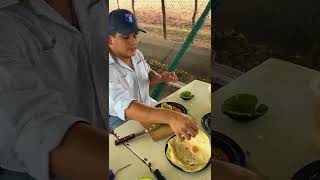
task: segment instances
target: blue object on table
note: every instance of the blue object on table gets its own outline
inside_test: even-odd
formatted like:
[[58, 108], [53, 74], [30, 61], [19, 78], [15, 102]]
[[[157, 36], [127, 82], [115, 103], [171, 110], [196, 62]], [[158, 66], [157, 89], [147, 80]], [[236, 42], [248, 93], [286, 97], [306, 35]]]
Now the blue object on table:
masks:
[[157, 169], [153, 172], [157, 179], [158, 180], [166, 180], [164, 176], [163, 176], [159, 170], [160, 169]]
[[114, 180], [115, 179], [115, 175], [111, 169], [109, 169], [109, 173], [108, 177], [109, 175], [109, 180]]

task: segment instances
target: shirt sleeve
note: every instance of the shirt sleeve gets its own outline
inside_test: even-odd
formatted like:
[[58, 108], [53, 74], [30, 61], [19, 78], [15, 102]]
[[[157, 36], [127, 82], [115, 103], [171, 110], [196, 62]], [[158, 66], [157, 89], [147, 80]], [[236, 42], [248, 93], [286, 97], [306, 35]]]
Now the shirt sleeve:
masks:
[[154, 107], [158, 104], [159, 104], [156, 100], [149, 96], [149, 99], [150, 105]]
[[[29, 174], [37, 179], [46, 180], [50, 180], [49, 159], [49, 153], [60, 143], [69, 127], [76, 122], [86, 120], [71, 116], [66, 110], [67, 109], [61, 94], [55, 90], [46, 87], [33, 65], [32, 60], [26, 58], [26, 48], [20, 30], [22, 31], [12, 18], [8, 17], [0, 12], [0, 73], [0, 115], [1, 119], [0, 132], [0, 163], [2, 167], [9, 169], [15, 166], [11, 164], [20, 164], [25, 170]], [[17, 159], [19, 162], [9, 162], [10, 159]]]
[[124, 120], [126, 119], [125, 115], [125, 111], [128, 107], [132, 101], [137, 100], [137, 99], [132, 98], [129, 93], [129, 90], [124, 87], [121, 83], [120, 78], [115, 71], [117, 71], [109, 67], [109, 100], [114, 106], [108, 108], [113, 108], [115, 112], [120, 119]]

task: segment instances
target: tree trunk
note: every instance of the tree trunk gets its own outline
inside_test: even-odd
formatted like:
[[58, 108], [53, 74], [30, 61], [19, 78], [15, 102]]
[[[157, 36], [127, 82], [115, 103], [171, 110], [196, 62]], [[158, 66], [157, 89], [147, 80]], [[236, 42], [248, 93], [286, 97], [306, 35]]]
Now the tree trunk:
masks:
[[132, 0], [132, 9], [134, 16], [135, 14], [134, 1], [135, 0]]
[[120, 9], [119, 5], [119, 1], [117, 0], [118, 9]]
[[198, 4], [198, 0], [195, 0], [194, 13], [192, 19], [192, 27], [193, 27], [195, 23], [195, 19], [196, 17]]
[[161, 0], [162, 6], [163, 21], [163, 31], [164, 39], [167, 39], [166, 22], [166, 18], [165, 5], [165, 1], [163, 0]]

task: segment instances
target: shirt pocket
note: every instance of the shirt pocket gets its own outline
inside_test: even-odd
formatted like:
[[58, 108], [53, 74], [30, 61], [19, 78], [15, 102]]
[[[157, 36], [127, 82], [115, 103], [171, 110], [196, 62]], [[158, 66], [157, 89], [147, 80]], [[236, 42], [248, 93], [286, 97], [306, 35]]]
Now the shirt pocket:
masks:
[[129, 90], [129, 93], [130, 91], [131, 93], [132, 89], [136, 88], [134, 86], [134, 78], [130, 72], [122, 71], [120, 74], [120, 82], [124, 87], [125, 89]]

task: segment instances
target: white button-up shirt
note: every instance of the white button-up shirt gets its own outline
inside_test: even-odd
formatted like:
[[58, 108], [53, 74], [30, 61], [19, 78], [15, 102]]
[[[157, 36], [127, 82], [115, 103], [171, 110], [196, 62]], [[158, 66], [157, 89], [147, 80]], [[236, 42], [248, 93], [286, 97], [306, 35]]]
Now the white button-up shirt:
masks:
[[104, 127], [104, 123], [107, 113], [107, 66], [106, 55], [107, 21], [108, 21], [105, 1], [100, 0], [73, 0], [81, 32], [72, 26], [58, 13], [43, 0], [30, 0], [26, 1], [10, 0], [0, 0], [0, 7], [0, 166], [10, 170], [28, 173], [38, 180], [49, 180], [49, 152], [60, 144], [68, 128], [77, 121], [86, 121], [97, 127]]
[[126, 120], [124, 112], [128, 107], [133, 100], [136, 100], [147, 105], [154, 106], [157, 104], [157, 101], [153, 99], [149, 96], [149, 73], [151, 69], [149, 65], [145, 60], [141, 52], [137, 50], [135, 55], [131, 58], [133, 66], [133, 70], [129, 66], [119, 59], [114, 59], [109, 53], [109, 115], [116, 116], [123, 120]]

